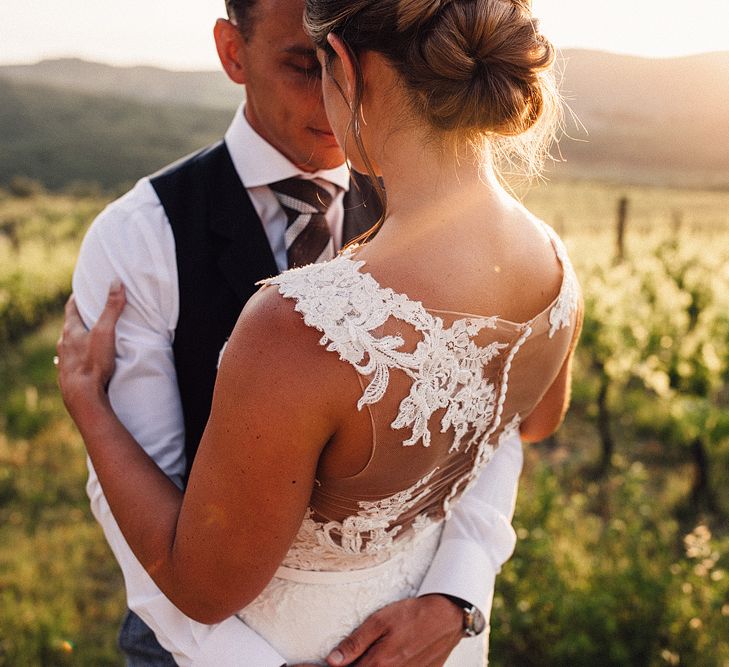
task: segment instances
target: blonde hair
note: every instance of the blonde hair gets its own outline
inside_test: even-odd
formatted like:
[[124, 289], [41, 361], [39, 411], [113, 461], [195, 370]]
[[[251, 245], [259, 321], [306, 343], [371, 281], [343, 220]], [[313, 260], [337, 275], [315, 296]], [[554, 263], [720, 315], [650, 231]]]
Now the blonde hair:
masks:
[[[532, 14], [529, 0], [306, 0], [305, 24], [316, 46], [323, 49], [331, 59], [333, 53], [327, 42], [329, 32], [339, 35], [355, 57], [363, 50], [377, 51], [387, 58], [404, 82], [414, 111], [435, 130], [467, 139], [475, 146], [488, 145], [497, 163], [511, 165], [530, 175], [539, 173], [560, 122], [562, 107], [553, 71], [555, 48], [539, 31], [537, 20]], [[355, 95], [352, 123], [356, 140], [363, 82], [358, 81], [359, 95]], [[357, 141], [358, 149], [362, 154], [361, 142]]]

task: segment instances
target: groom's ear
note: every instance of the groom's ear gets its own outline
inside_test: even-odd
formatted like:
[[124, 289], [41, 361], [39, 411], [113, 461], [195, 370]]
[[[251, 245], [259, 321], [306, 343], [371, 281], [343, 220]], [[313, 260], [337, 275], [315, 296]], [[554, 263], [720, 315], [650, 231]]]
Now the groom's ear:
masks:
[[244, 52], [245, 38], [239, 29], [231, 21], [224, 19], [217, 19], [214, 29], [214, 37], [219, 58], [225, 72], [232, 81], [239, 84], [246, 84], [246, 78]]

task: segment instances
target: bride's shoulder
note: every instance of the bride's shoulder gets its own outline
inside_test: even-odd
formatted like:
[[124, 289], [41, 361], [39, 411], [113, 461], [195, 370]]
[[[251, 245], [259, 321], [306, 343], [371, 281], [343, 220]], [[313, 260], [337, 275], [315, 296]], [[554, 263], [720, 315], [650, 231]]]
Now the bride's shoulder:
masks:
[[301, 347], [301, 336], [306, 334], [306, 328], [303, 323], [298, 301], [294, 299], [286, 298], [279, 283], [275, 283], [273, 278], [261, 282], [261, 287], [247, 302], [236, 325], [236, 330], [244, 331], [247, 340], [260, 340], [270, 347], [274, 344], [277, 348], [288, 347]]
[[540, 259], [546, 268], [553, 267], [555, 257], [563, 267], [570, 263], [567, 248], [563, 241], [553, 227], [530, 211], [519, 202], [514, 208], [514, 219], [516, 223], [514, 238], [518, 239], [518, 244], [531, 255], [531, 259], [538, 264]]
[[508, 281], [507, 300], [516, 305], [518, 312], [541, 312], [545, 306], [557, 300], [571, 311], [575, 309], [580, 298], [580, 287], [566, 245], [551, 226], [517, 202], [513, 207], [510, 215], [505, 218], [500, 238], [503, 243], [510, 268]]
[[[290, 387], [303, 386], [316, 375], [321, 380], [320, 391], [326, 393], [327, 377], [337, 377], [340, 371], [337, 357], [326, 353], [321, 343], [322, 332], [306, 321], [306, 316], [301, 310], [299, 301], [284, 296], [275, 284], [265, 284], [249, 300], [241, 313], [225, 349], [221, 364], [221, 368], [224, 362], [237, 373], [244, 372], [246, 368], [254, 366], [266, 370], [273, 381], [286, 377]], [[302, 385], [296, 378], [305, 380]]]
[[524, 238], [530, 238], [535, 241], [539, 242], [546, 247], [548, 247], [557, 241], [561, 242], [558, 233], [547, 222], [538, 216], [529, 209], [521, 202], [514, 200], [511, 207], [512, 214], [512, 218], [521, 229]]
[[576, 334], [580, 332], [584, 309], [584, 301], [580, 284], [576, 273], [570, 259], [567, 247], [557, 232], [546, 222], [528, 212], [530, 222], [543, 240], [542, 242], [547, 249], [543, 254], [546, 273], [553, 276], [558, 275], [557, 282], [559, 286], [555, 305], [549, 317], [560, 326], [568, 324], [575, 314]]
[[302, 354], [312, 353], [315, 358], [320, 353], [322, 344], [333, 338], [341, 338], [342, 316], [351, 310], [348, 304], [353, 300], [365, 279], [358, 269], [363, 262], [355, 262], [348, 251], [329, 261], [288, 270], [260, 282], [261, 288], [246, 304], [236, 328], [245, 332], [247, 338], [265, 340], [269, 346], [274, 343], [280, 349], [295, 348]]

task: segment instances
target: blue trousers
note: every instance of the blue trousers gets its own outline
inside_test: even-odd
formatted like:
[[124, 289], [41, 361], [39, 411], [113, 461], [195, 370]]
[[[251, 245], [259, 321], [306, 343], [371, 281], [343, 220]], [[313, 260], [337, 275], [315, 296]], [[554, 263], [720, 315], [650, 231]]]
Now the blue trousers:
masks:
[[151, 629], [132, 611], [128, 610], [122, 623], [117, 644], [125, 657], [127, 667], [177, 667], [171, 654], [160, 645]]

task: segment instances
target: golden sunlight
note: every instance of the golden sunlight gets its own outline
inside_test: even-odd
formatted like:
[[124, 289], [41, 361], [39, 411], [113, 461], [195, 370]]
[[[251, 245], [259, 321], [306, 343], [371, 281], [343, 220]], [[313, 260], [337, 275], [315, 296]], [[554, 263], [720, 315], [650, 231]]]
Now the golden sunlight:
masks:
[[[218, 63], [210, 32], [215, 19], [225, 13], [223, 0], [204, 0], [181, 4], [172, 0], [159, 0], [152, 4], [144, 0], [127, 0], [123, 3], [107, 0], [89, 3], [84, 0], [72, 0], [62, 3], [51, 0], [37, 0], [32, 3], [5, 3], [0, 12], [0, 22], [14, 28], [4, 34], [0, 64], [30, 62], [48, 58], [77, 57], [120, 65], [149, 64], [175, 69], [218, 69]], [[545, 32], [561, 48], [576, 47], [654, 57], [678, 56], [710, 51], [729, 50], [729, 3], [724, 0], [695, 0], [690, 3], [680, 0], [614, 0], [609, 3], [588, 3], [583, 0], [533, 0], [534, 11], [541, 18]]]

